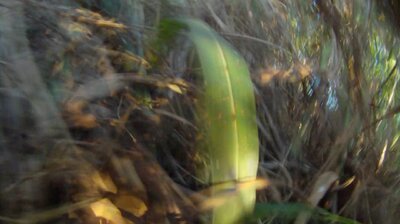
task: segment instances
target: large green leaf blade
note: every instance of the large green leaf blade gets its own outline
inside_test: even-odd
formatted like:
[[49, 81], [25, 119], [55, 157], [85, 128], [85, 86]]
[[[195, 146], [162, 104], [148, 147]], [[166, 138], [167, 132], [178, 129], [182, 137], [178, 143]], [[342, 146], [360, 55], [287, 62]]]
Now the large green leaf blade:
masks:
[[[206, 25], [198, 20], [184, 19], [179, 21], [187, 26], [187, 35], [193, 41], [201, 67], [201, 71], [203, 79], [203, 90], [197, 105], [200, 119], [199, 123], [204, 131], [201, 145], [205, 148], [208, 155], [208, 165], [205, 171], [209, 173], [210, 184], [218, 184], [213, 191], [214, 195], [227, 190], [236, 190], [234, 182], [249, 181], [256, 179], [258, 163], [258, 134], [257, 130], [255, 102], [252, 85], [247, 65], [241, 56], [223, 39]], [[226, 203], [214, 209], [212, 217], [213, 223], [237, 223], [247, 213], [252, 211], [255, 201], [255, 190], [253, 186], [244, 190], [237, 190], [237, 194], [229, 198]]]

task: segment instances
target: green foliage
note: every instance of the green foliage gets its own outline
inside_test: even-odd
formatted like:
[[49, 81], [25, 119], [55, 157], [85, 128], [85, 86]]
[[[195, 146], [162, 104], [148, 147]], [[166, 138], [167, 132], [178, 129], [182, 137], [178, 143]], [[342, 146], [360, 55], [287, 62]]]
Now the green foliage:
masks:
[[[164, 27], [173, 28], [166, 35], [165, 40], [179, 27], [173, 27], [178, 23], [184, 24], [187, 37], [193, 42], [201, 67], [200, 71], [203, 81], [197, 106], [199, 119], [197, 123], [201, 126], [200, 143], [200, 148], [206, 150], [207, 164], [203, 171], [209, 176], [207, 182], [218, 185], [213, 188], [212, 196], [228, 190], [236, 190], [235, 182], [254, 180], [257, 174], [258, 154], [258, 138], [256, 121], [255, 102], [252, 84], [246, 63], [238, 53], [224, 40], [205, 24], [197, 20], [187, 19], [180, 19], [175, 22], [164, 23]], [[237, 190], [237, 194], [222, 205], [214, 209], [212, 216], [212, 223], [221, 224], [236, 223], [242, 215], [251, 212], [255, 199], [255, 189], [251, 187], [245, 190]], [[230, 211], [230, 215], [226, 215], [226, 211]]]
[[300, 213], [305, 212], [311, 212], [312, 208], [304, 204], [298, 203], [257, 203], [254, 208], [254, 212], [251, 217], [252, 219], [269, 218], [290, 221], [294, 221], [294, 220]]
[[158, 32], [157, 39], [155, 43], [156, 47], [156, 49], [162, 52], [164, 52], [169, 47], [174, 44], [177, 36], [178, 36], [179, 32], [183, 30], [186, 26], [181, 22], [173, 19], [163, 19], [160, 23], [158, 27]]
[[301, 203], [257, 203], [254, 208], [254, 212], [248, 220], [256, 220], [260, 218], [265, 218], [273, 220], [273, 219], [283, 221], [283, 223], [292, 223], [296, 217], [298, 217], [302, 212], [312, 213], [311, 219], [321, 222], [332, 222], [340, 224], [361, 224], [354, 220], [343, 217], [327, 211], [323, 209], [319, 208], [315, 209], [305, 204]]

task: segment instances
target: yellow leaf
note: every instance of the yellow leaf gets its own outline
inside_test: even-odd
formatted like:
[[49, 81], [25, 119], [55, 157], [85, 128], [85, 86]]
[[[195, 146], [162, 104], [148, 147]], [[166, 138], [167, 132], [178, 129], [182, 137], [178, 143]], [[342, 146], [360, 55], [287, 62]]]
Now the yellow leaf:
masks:
[[168, 88], [177, 93], [182, 94], [183, 93], [181, 89], [178, 85], [172, 84], [168, 84]]
[[102, 174], [97, 171], [95, 171], [92, 176], [92, 178], [96, 185], [102, 190], [113, 193], [117, 193], [117, 188], [111, 178], [108, 174]]
[[128, 195], [120, 195], [122, 196], [118, 196], [115, 201], [115, 205], [119, 208], [134, 215], [134, 216], [139, 217], [143, 216], [146, 212], [147, 211], [147, 207], [145, 203], [140, 199], [136, 197]]
[[98, 126], [97, 120], [95, 116], [91, 114], [82, 114], [80, 115], [75, 115], [71, 116], [70, 120], [71, 120], [73, 126], [75, 127], [79, 127], [89, 129], [93, 128], [97, 126]]
[[105, 219], [113, 223], [114, 224], [126, 224], [125, 220], [122, 216], [120, 210], [108, 199], [102, 199], [100, 200], [95, 202], [90, 205], [91, 208], [96, 217], [100, 217]]

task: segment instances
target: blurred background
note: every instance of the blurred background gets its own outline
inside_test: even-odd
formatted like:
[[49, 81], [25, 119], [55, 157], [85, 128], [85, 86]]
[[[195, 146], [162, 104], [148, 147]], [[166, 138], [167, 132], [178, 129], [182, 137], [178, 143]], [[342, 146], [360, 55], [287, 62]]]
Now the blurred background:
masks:
[[[304, 0], [84, 0], [0, 0], [0, 221], [4, 223], [202, 223], [209, 210], [219, 206], [219, 201], [206, 195], [211, 186], [197, 178], [197, 168], [204, 158], [195, 147], [200, 135], [196, 111], [201, 79], [195, 74], [199, 69], [192, 41], [180, 33], [181, 25], [167, 21], [172, 18], [191, 17], [203, 22], [242, 56], [247, 64], [252, 82], [256, 105], [259, 152], [257, 179], [249, 184], [258, 188], [253, 214], [246, 214], [246, 223], [397, 223], [400, 218], [400, 145], [398, 141], [400, 134], [400, 100], [397, 86], [399, 79], [400, 2], [393, 0]], [[220, 194], [218, 200], [229, 201], [229, 194]]]

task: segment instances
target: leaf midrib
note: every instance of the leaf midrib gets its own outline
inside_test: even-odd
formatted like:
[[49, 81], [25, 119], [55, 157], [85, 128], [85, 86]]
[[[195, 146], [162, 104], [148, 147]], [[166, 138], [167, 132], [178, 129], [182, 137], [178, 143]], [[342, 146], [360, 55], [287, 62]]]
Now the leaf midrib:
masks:
[[229, 98], [231, 110], [231, 114], [233, 121], [234, 137], [235, 141], [234, 139], [235, 165], [235, 179], [239, 179], [239, 160], [238, 156], [239, 148], [238, 149], [239, 144], [238, 127], [236, 115], [236, 105], [234, 100], [232, 84], [228, 66], [226, 58], [220, 43], [214, 38], [217, 44], [219, 54], [222, 58], [223, 70], [224, 77], [226, 78], [228, 84], [229, 94]]

